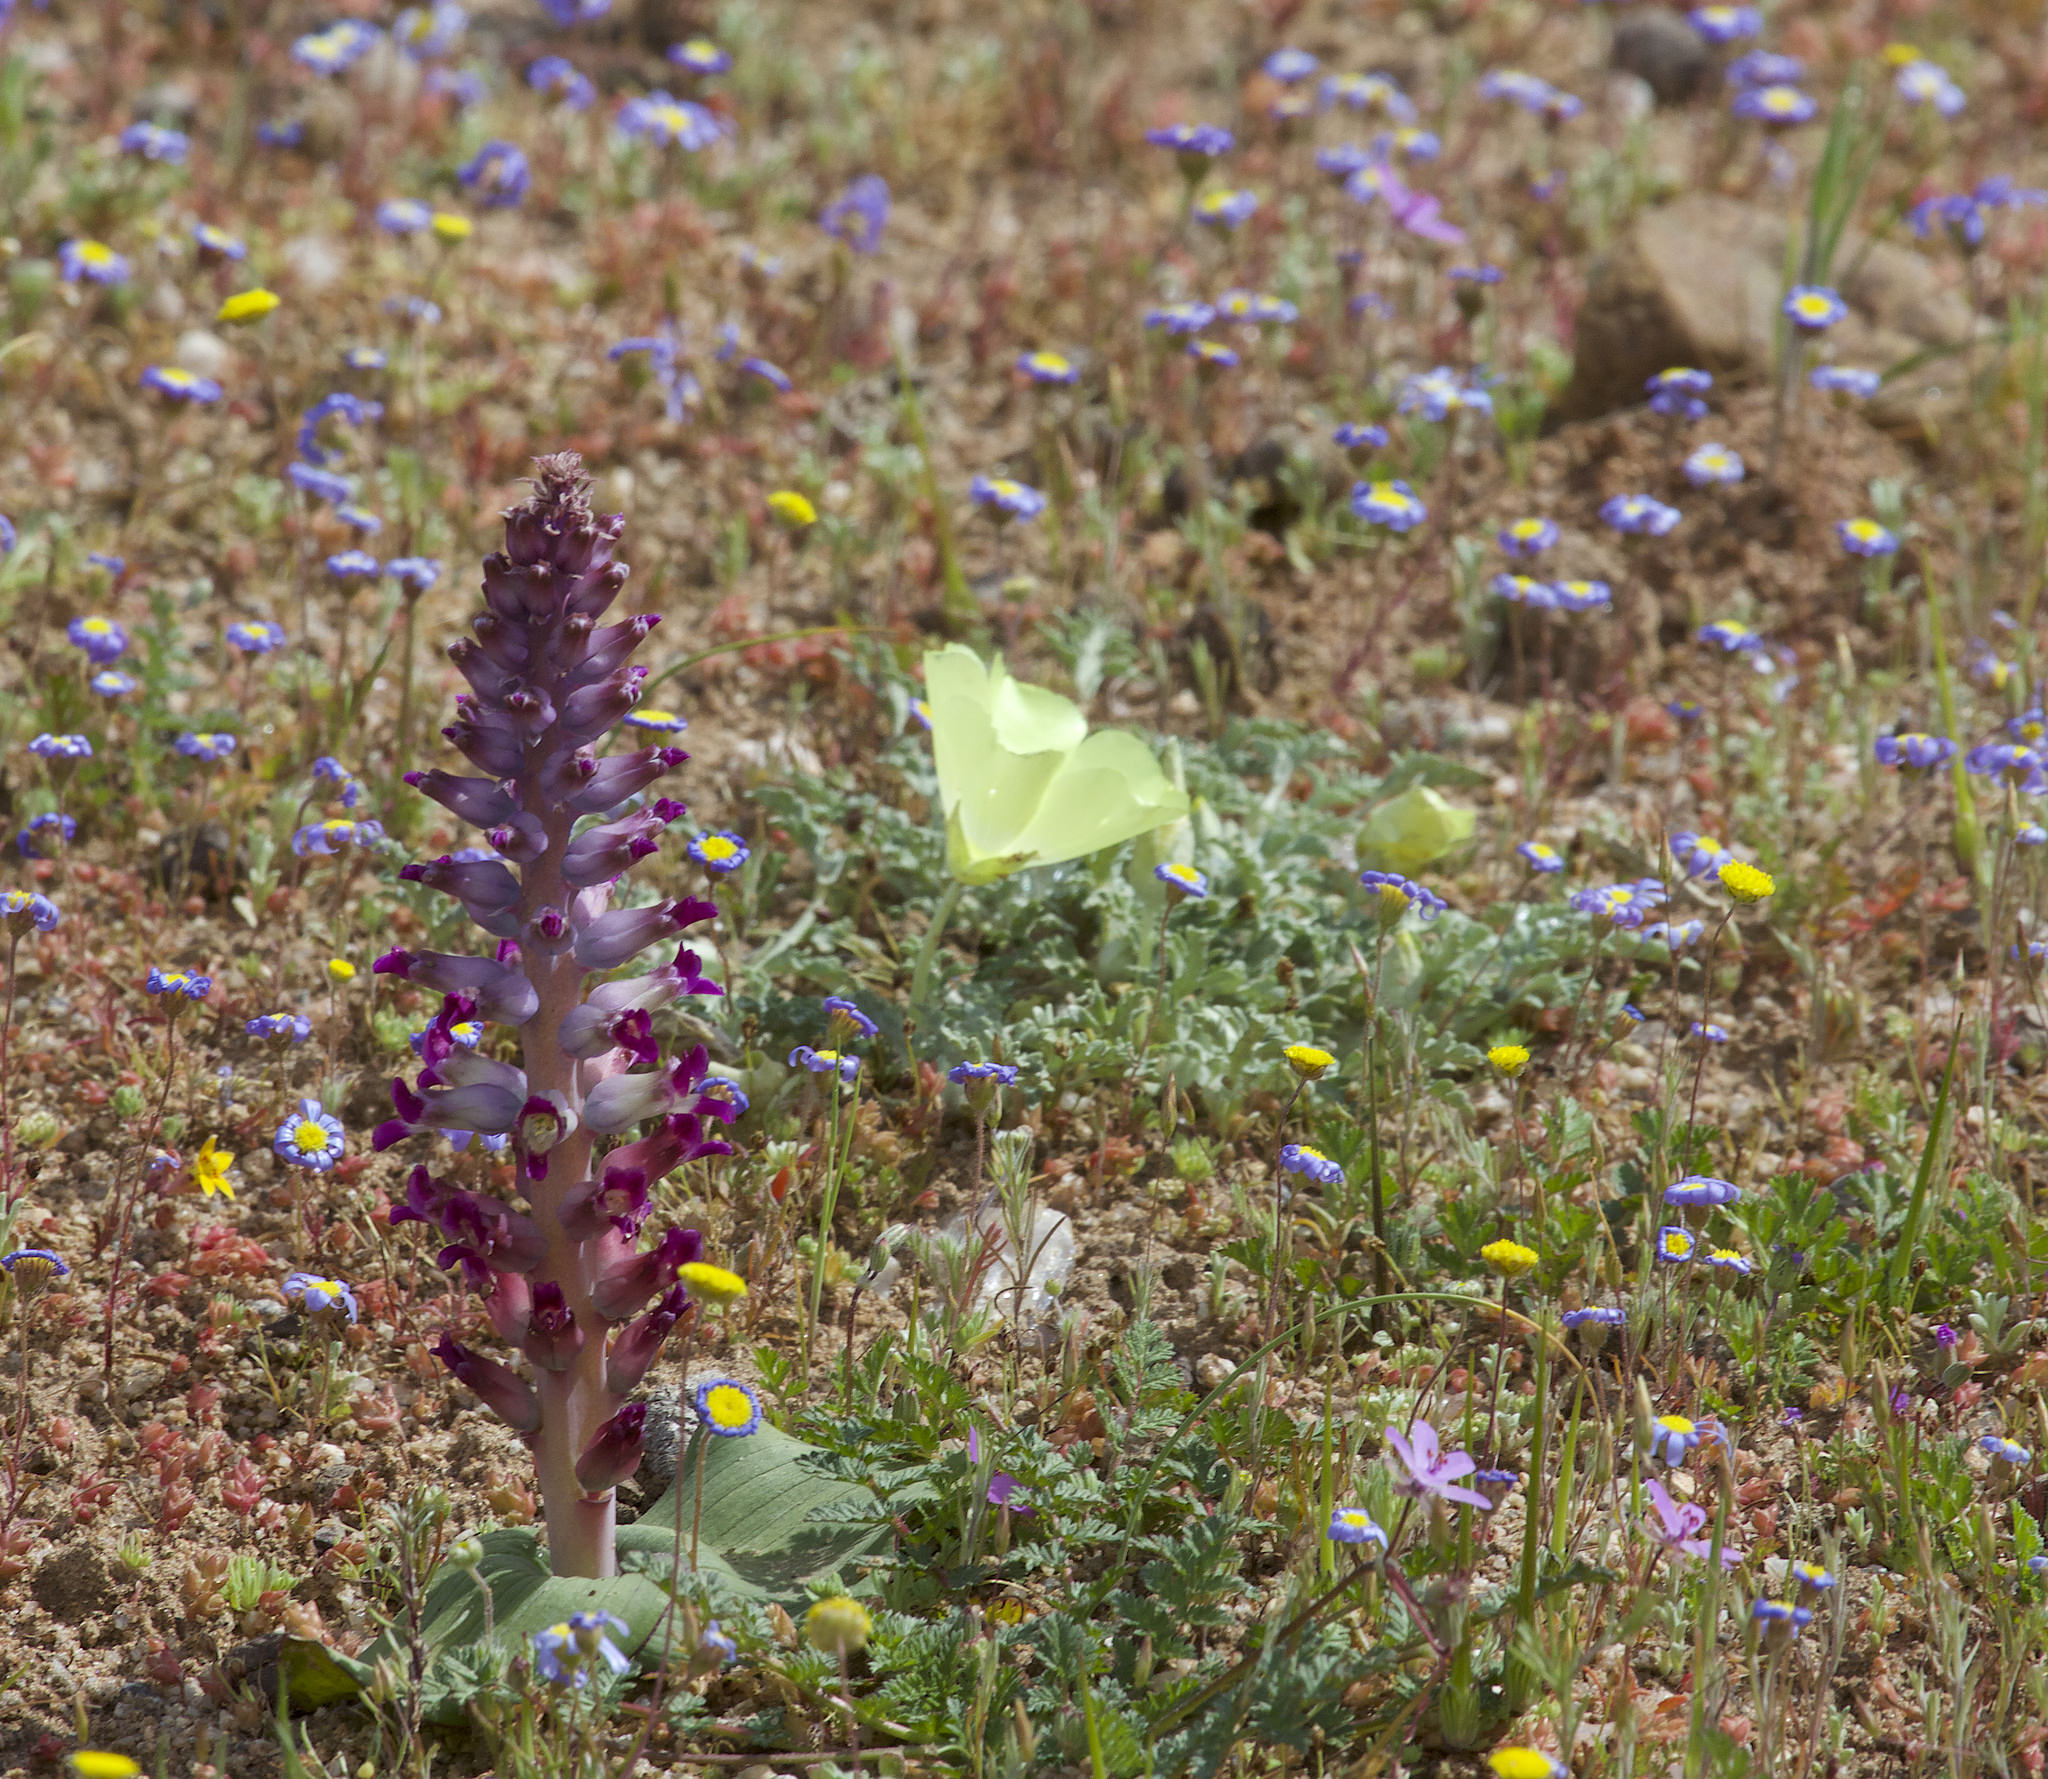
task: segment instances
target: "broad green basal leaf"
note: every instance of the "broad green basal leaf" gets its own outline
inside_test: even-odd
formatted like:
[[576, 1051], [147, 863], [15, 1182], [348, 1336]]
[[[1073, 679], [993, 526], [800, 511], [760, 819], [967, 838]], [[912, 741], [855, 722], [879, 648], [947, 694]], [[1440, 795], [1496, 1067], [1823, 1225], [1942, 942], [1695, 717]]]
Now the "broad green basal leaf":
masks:
[[694, 1438], [687, 1446], [675, 1486], [617, 1538], [621, 1557], [635, 1552], [664, 1564], [673, 1549], [677, 1516], [681, 1518], [683, 1562], [688, 1563], [697, 1461], [705, 1466], [699, 1561], [731, 1591], [794, 1606], [806, 1600], [806, 1584], [886, 1545], [889, 1528], [866, 1515], [875, 1500], [863, 1487], [821, 1473], [807, 1459], [816, 1449], [766, 1424], [743, 1438]]
[[971, 649], [955, 644], [926, 655], [926, 689], [942, 808], [948, 820], [948, 866], [962, 882], [985, 883], [1031, 865], [1069, 861], [1120, 843], [1187, 815], [1189, 799], [1167, 779], [1148, 744], [1118, 730], [1089, 733], [1083, 713], [1063, 696], [1013, 680], [999, 659], [986, 666]]
[[[718, 1590], [798, 1608], [807, 1601], [806, 1584], [887, 1545], [889, 1527], [870, 1512], [874, 1498], [861, 1486], [826, 1475], [805, 1460], [820, 1450], [766, 1425], [745, 1438], [693, 1440], [676, 1485], [637, 1522], [619, 1529], [616, 1548], [627, 1572], [602, 1580], [552, 1575], [536, 1531], [506, 1527], [482, 1534], [483, 1557], [474, 1574], [446, 1565], [427, 1591], [423, 1627], [430, 1702], [450, 1691], [437, 1680], [445, 1659], [486, 1640], [483, 1582], [490, 1588], [490, 1642], [511, 1654], [525, 1651], [532, 1637], [582, 1611], [608, 1611], [628, 1626], [614, 1640], [627, 1655], [644, 1662], [657, 1660], [669, 1595], [659, 1579], [674, 1548], [677, 1513], [682, 1517], [682, 1561], [687, 1568], [697, 1460], [702, 1455], [705, 1479], [698, 1560]], [[403, 1676], [408, 1664], [396, 1644], [382, 1639], [349, 1662], [311, 1645], [297, 1650], [291, 1680], [293, 1700], [322, 1704], [366, 1684], [381, 1655]]]

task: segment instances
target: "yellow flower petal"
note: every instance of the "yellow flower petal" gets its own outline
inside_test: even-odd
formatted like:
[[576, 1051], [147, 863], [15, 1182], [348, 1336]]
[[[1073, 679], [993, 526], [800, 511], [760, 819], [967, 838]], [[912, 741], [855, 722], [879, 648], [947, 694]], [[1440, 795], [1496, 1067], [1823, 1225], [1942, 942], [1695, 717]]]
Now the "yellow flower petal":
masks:
[[281, 299], [273, 292], [261, 286], [231, 295], [221, 306], [217, 314], [217, 320], [227, 323], [246, 323], [261, 319], [279, 307]]

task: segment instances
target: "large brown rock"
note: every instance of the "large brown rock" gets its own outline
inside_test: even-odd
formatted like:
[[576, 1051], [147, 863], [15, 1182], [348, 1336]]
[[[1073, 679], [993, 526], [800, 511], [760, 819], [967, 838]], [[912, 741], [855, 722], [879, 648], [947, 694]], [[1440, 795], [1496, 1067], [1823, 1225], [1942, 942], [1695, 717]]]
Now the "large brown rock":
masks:
[[[1731, 197], [1696, 192], [1644, 212], [1598, 268], [1579, 314], [1573, 375], [1553, 411], [1560, 422], [1589, 419], [1642, 402], [1645, 379], [1670, 366], [1694, 366], [1734, 381], [1768, 378], [1773, 360], [1792, 224], [1778, 211]], [[1826, 334], [1819, 356], [1836, 363], [1885, 372], [1929, 348], [1960, 347], [1973, 325], [1968, 306], [1928, 258], [1905, 246], [1850, 235], [1836, 255], [1834, 278], [1851, 314]], [[1918, 440], [1931, 439], [1964, 408], [1963, 358], [1954, 352], [1937, 356], [1889, 381], [1866, 410], [1876, 424]]]

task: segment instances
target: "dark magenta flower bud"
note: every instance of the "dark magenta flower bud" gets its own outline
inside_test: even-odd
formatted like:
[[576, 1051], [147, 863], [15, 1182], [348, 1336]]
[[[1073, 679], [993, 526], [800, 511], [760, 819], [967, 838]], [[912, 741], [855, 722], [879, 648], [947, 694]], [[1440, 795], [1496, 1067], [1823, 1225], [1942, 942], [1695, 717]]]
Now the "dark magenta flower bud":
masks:
[[644, 1453], [644, 1425], [648, 1408], [643, 1402], [626, 1405], [599, 1428], [576, 1463], [575, 1476], [588, 1497], [601, 1495], [636, 1473]]
[[682, 1318], [694, 1315], [696, 1306], [680, 1284], [666, 1292], [646, 1313], [617, 1331], [606, 1356], [606, 1386], [616, 1395], [626, 1395], [638, 1387], [661, 1352], [664, 1342]]
[[622, 1322], [637, 1313], [651, 1298], [674, 1282], [678, 1268], [701, 1257], [702, 1241], [696, 1230], [670, 1229], [653, 1250], [631, 1255], [598, 1280], [592, 1292], [592, 1306], [610, 1322]]
[[539, 1400], [531, 1386], [509, 1367], [474, 1352], [443, 1332], [433, 1351], [450, 1373], [518, 1433], [532, 1433], [540, 1427], [542, 1418]]

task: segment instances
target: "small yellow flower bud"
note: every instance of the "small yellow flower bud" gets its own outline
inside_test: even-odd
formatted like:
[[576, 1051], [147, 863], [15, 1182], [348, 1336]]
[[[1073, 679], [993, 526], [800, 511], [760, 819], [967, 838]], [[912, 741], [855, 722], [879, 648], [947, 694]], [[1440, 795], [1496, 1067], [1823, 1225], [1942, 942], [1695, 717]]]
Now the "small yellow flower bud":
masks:
[[710, 1307], [722, 1307], [748, 1294], [745, 1279], [727, 1269], [705, 1262], [688, 1262], [678, 1268], [678, 1278], [690, 1295]]
[[866, 1608], [848, 1596], [840, 1595], [821, 1599], [810, 1608], [804, 1619], [805, 1636], [812, 1645], [823, 1652], [843, 1660], [865, 1648], [872, 1631], [872, 1620]]
[[1290, 1068], [1302, 1081], [1315, 1081], [1333, 1067], [1336, 1059], [1330, 1052], [1314, 1046], [1298, 1044], [1286, 1047], [1284, 1054]]
[[331, 958], [326, 967], [328, 976], [333, 983], [345, 984], [353, 980], [357, 974], [356, 967], [344, 958]]
[[458, 243], [468, 239], [473, 232], [473, 225], [467, 217], [451, 212], [437, 212], [432, 217], [430, 227], [437, 238], [449, 243]]
[[1531, 1060], [1531, 1053], [1523, 1046], [1516, 1044], [1502, 1044], [1491, 1047], [1487, 1053], [1487, 1061], [1502, 1074], [1510, 1078], [1518, 1078], [1527, 1068]]
[[793, 490], [779, 490], [768, 495], [766, 502], [769, 511], [776, 519], [792, 529], [801, 529], [816, 522], [818, 515], [813, 503], [801, 493]]
[[229, 296], [217, 312], [217, 320], [226, 323], [248, 323], [262, 319], [280, 306], [281, 299], [273, 292], [260, 286]]

